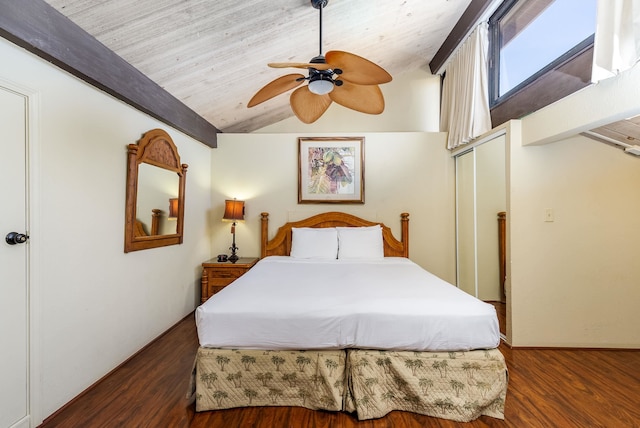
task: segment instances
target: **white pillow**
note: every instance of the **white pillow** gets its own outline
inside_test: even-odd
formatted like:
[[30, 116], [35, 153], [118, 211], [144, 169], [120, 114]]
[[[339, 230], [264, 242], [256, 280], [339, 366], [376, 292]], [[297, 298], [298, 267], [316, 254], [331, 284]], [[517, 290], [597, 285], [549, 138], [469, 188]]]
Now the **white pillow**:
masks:
[[337, 230], [334, 228], [292, 228], [292, 242], [290, 256], [294, 258], [298, 258], [311, 259], [315, 258], [322, 259], [336, 259], [338, 252], [338, 243]]
[[339, 248], [338, 253], [338, 259], [380, 258], [384, 258], [384, 251], [382, 235], [382, 229], [380, 225], [368, 227], [337, 227]]

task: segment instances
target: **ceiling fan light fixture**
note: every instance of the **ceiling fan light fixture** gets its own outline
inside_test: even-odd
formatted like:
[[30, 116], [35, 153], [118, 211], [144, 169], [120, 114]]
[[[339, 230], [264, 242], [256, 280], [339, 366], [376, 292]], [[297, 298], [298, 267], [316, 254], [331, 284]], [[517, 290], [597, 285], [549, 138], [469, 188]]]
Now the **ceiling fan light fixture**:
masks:
[[313, 93], [317, 95], [324, 95], [329, 93], [333, 91], [334, 87], [334, 83], [333, 83], [332, 79], [322, 75], [319, 75], [312, 77], [308, 85], [309, 90]]

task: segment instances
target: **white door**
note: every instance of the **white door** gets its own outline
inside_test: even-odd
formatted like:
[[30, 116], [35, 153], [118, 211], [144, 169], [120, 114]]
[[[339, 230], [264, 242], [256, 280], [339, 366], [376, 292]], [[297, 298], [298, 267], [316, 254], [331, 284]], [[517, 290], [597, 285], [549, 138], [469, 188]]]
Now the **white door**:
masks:
[[[28, 291], [28, 242], [20, 243], [27, 232], [27, 182], [26, 177], [27, 147], [27, 98], [0, 85], [0, 158], [2, 162], [0, 169], [0, 427], [29, 427], [29, 332]], [[19, 233], [11, 242], [19, 242], [11, 245], [5, 240], [10, 231]]]

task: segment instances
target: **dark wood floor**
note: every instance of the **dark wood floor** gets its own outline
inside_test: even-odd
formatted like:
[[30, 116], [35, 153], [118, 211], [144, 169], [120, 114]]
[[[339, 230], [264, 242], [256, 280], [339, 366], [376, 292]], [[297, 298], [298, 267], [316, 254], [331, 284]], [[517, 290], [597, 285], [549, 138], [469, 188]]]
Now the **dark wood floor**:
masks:
[[321, 427], [325, 428], [450, 427], [640, 427], [640, 351], [511, 349], [501, 344], [509, 370], [509, 382], [504, 421], [488, 417], [482, 417], [470, 423], [458, 423], [405, 412], [393, 412], [381, 419], [360, 422], [350, 414], [314, 411], [301, 408], [251, 408], [195, 413], [194, 408], [185, 398], [197, 345], [196, 331], [192, 316], [188, 316], [160, 338], [67, 406], [46, 420], [42, 427], [156, 427], [225, 428], [244, 427], [267, 428], [302, 428]]

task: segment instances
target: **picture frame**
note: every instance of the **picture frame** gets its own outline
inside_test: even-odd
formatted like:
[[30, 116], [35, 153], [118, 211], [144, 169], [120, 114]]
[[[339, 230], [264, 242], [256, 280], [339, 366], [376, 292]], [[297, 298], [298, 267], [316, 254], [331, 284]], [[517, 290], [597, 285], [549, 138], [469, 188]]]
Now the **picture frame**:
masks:
[[340, 204], [364, 204], [364, 137], [298, 137], [298, 203], [303, 204], [329, 203]]

